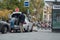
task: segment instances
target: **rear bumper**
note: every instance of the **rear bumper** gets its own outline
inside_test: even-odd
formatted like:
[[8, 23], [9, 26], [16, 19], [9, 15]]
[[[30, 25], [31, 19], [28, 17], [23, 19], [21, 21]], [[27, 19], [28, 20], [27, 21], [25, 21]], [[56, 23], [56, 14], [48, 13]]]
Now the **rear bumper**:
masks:
[[19, 29], [21, 28], [17, 25], [13, 25], [15, 26], [11, 29]]
[[19, 30], [21, 28], [16, 27], [12, 28], [15, 30]]

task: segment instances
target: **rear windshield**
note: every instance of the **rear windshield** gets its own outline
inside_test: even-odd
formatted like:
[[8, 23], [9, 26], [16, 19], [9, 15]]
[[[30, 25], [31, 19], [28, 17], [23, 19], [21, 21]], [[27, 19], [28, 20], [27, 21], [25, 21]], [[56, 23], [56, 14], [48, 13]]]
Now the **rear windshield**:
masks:
[[18, 13], [14, 14], [13, 13], [12, 17], [18, 18], [20, 14]]

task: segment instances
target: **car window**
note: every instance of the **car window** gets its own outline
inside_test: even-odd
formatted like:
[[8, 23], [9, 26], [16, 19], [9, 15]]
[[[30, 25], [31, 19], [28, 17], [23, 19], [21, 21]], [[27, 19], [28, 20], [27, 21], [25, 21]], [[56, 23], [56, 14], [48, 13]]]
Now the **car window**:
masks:
[[13, 13], [12, 17], [18, 18], [20, 14], [18, 13], [14, 14]]
[[26, 18], [25, 17], [25, 22], [29, 22], [30, 21]]

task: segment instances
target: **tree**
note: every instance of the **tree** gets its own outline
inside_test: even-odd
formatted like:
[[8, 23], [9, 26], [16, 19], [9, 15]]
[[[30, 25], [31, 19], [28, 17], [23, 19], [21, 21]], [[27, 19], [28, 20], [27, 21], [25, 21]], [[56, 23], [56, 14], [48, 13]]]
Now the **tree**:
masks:
[[[3, 0], [3, 2], [1, 4], [0, 2], [1, 6], [2, 9], [6, 9], [15, 11], [15, 8], [18, 7], [22, 13], [23, 11], [26, 12], [27, 12], [27, 10], [29, 7], [31, 13], [32, 11], [33, 6], [32, 8], [32, 6], [28, 7], [28, 8], [24, 7], [24, 0], [21, 0], [20, 2], [17, 0]], [[31, 3], [30, 5], [32, 5]]]
[[20, 0], [22, 1], [20, 2], [17, 0], [3, 0], [2, 4], [1, 2], [2, 9], [6, 9], [15, 11], [16, 6], [17, 7], [21, 10], [19, 11], [26, 11], [27, 8], [24, 7], [24, 0]]
[[42, 17], [40, 14], [44, 13], [43, 12], [44, 0], [31, 0], [32, 5], [34, 8], [35, 10], [36, 8], [35, 15], [37, 18], [38, 20], [39, 18], [39, 14], [40, 16], [40, 20]]
[[[21, 12], [27, 12], [27, 9], [29, 9], [31, 14], [31, 13], [34, 15], [38, 18], [38, 15], [40, 15], [42, 13], [43, 10], [42, 9], [43, 9], [44, 3], [43, 0], [30, 0], [30, 6], [28, 8], [24, 7], [24, 0], [21, 0], [20, 2], [18, 0], [3, 0], [3, 2], [2, 3], [0, 3], [1, 9], [7, 9], [7, 10], [12, 10], [15, 11], [15, 8], [18, 7], [20, 9]], [[36, 9], [35, 13], [33, 12], [33, 9]], [[34, 14], [33, 13], [34, 13]]]

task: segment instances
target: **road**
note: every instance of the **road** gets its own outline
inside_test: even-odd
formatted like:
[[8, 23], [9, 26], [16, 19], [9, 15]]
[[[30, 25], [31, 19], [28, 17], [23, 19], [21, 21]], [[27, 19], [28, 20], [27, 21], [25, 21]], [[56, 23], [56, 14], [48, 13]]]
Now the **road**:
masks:
[[38, 32], [34, 32], [24, 33], [10, 33], [4, 34], [0, 34], [0, 40], [60, 40], [60, 33], [54, 33], [48, 30], [42, 30]]

